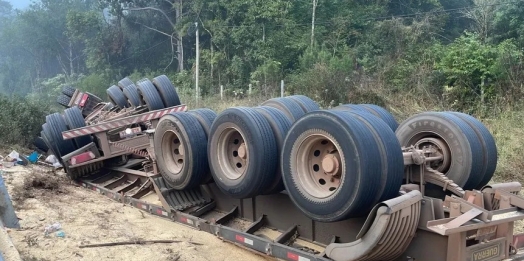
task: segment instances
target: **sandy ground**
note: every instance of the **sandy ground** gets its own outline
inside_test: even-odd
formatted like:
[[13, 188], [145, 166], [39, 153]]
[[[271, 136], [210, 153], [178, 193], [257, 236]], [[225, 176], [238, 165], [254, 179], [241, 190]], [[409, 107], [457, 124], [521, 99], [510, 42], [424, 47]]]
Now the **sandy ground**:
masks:
[[[27, 168], [17, 167], [5, 170], [4, 177], [15, 206], [16, 212], [20, 220], [21, 230], [7, 230], [23, 260], [37, 261], [50, 260], [164, 260], [170, 261], [231, 260], [275, 260], [275, 259], [258, 255], [229, 243], [224, 242], [212, 235], [150, 215], [137, 209], [113, 201], [95, 192], [73, 185], [60, 173], [54, 173], [48, 168], [40, 166], [34, 166]], [[79, 248], [80, 245], [134, 240], [178, 240], [180, 243], [114, 246], [90, 248]], [[43, 228], [56, 222], [60, 223], [65, 237], [58, 237], [55, 232], [45, 237]], [[46, 181], [47, 188], [38, 180], [43, 177], [52, 177]]]

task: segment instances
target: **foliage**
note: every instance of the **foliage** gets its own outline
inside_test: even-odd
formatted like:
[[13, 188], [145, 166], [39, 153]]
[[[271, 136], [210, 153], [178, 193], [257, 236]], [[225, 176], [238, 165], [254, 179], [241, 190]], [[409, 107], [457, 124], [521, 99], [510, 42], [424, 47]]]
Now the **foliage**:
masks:
[[41, 126], [45, 121], [45, 117], [50, 111], [49, 106], [42, 102], [33, 100], [29, 98], [24, 98], [17, 96], [9, 97], [0, 95], [0, 142], [4, 145], [15, 144], [26, 145], [32, 142], [32, 140], [41, 132]]
[[517, 105], [523, 94], [522, 51], [524, 44], [524, 6], [523, 2], [483, 0], [412, 0], [376, 1], [348, 0], [318, 1], [312, 28], [312, 0], [277, 0], [271, 1], [249, 0], [216, 1], [202, 0], [189, 1], [175, 0], [42, 0], [31, 5], [27, 10], [14, 12], [6, 0], [0, 0], [0, 93], [45, 97], [47, 101], [54, 101], [62, 86], [71, 85], [104, 97], [107, 88], [128, 75], [133, 81], [166, 73], [182, 95], [195, 97], [196, 39], [199, 38], [199, 85], [202, 97], [218, 95], [222, 85], [227, 97], [243, 97], [251, 84], [253, 94], [271, 98], [279, 94], [281, 80], [285, 80], [287, 94], [305, 94], [317, 99], [324, 107], [347, 102], [372, 102], [391, 107], [397, 95], [412, 95], [435, 101], [443, 107], [470, 112], [492, 107], [498, 103]]

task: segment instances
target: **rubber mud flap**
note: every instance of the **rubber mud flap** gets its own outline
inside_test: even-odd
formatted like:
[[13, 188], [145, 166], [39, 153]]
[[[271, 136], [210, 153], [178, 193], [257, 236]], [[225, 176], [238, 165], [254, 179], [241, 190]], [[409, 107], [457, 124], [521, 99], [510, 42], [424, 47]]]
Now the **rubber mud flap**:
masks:
[[249, 198], [259, 195], [268, 189], [272, 182], [278, 166], [277, 144], [270, 125], [264, 116], [253, 108], [241, 107], [235, 107], [226, 109], [218, 115], [212, 125], [208, 142], [208, 155], [211, 172], [218, 187], [226, 194], [236, 199]]
[[[363, 215], [363, 211], [376, 204], [376, 196], [379, 191], [376, 181], [381, 179], [381, 160], [376, 156], [381, 154], [376, 140], [365, 124], [347, 113], [336, 110], [310, 112], [293, 124], [286, 137], [281, 155], [283, 181], [286, 189], [293, 203], [305, 214], [312, 219], [321, 222], [333, 222]], [[337, 169], [336, 175], [325, 175], [320, 172], [320, 168], [316, 162], [322, 162], [322, 173], [329, 173], [328, 169]], [[325, 159], [333, 163], [323, 165]], [[333, 161], [336, 155], [340, 156], [338, 161]], [[318, 172], [323, 178], [317, 179]], [[334, 180], [326, 181], [331, 176]], [[320, 153], [326, 153], [325, 157]], [[331, 184], [327, 188], [325, 184]]]
[[181, 190], [194, 188], [203, 183], [204, 179], [209, 173], [209, 168], [207, 156], [207, 138], [204, 130], [194, 115], [184, 112], [167, 114], [161, 118], [156, 128], [154, 136], [155, 153], [157, 160], [157, 165], [161, 174], [169, 185], [174, 189]]

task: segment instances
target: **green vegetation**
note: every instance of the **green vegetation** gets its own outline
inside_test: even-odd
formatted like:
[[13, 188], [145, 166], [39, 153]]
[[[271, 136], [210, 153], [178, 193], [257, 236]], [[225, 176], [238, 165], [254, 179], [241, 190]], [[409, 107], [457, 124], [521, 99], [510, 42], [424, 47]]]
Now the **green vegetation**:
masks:
[[[269, 1], [249, 0], [214, 1], [204, 0], [187, 1], [179, 0], [43, 0], [24, 11], [13, 10], [5, 0], [0, 0], [0, 91], [5, 97], [0, 102], [0, 138], [3, 143], [27, 141], [41, 123], [45, 112], [59, 109], [53, 102], [62, 87], [68, 84], [106, 98], [105, 89], [127, 75], [133, 80], [166, 74], [178, 88], [184, 103], [195, 107], [196, 33], [198, 28], [200, 48], [200, 84], [202, 99], [198, 105], [220, 110], [232, 105], [254, 105], [265, 99], [279, 95], [281, 79], [285, 81], [286, 94], [306, 94], [326, 108], [341, 103], [374, 103], [386, 107], [401, 121], [414, 113], [425, 110], [456, 110], [472, 114], [487, 123], [499, 141], [501, 164], [499, 170], [501, 178], [511, 178], [519, 168], [517, 156], [520, 144], [521, 101], [524, 96], [523, 50], [524, 42], [524, 2], [509, 0], [395, 0], [391, 1], [333, 0], [273, 0]], [[254, 93], [249, 99], [234, 94], [246, 94], [251, 83]], [[221, 84], [225, 90], [225, 100], [220, 100], [219, 92]], [[5, 121], [9, 119], [29, 119], [30, 123]]]

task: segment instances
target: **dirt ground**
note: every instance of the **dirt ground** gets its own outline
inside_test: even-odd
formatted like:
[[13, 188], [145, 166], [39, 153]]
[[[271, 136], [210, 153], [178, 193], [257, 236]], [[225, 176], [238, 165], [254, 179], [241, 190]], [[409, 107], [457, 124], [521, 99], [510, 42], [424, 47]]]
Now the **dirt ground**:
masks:
[[[156, 217], [132, 207], [115, 202], [95, 192], [74, 185], [65, 178], [63, 172], [54, 173], [49, 167], [35, 165], [27, 168], [17, 167], [5, 169], [3, 175], [20, 221], [21, 230], [7, 230], [23, 260], [33, 261], [56, 260], [165, 260], [169, 261], [232, 260], [276, 260], [269, 257], [262, 256], [223, 241], [208, 233], [199, 231]], [[180, 243], [161, 243], [145, 245], [134, 245], [80, 248], [81, 245], [135, 240], [176, 240]], [[44, 236], [44, 228], [58, 222], [65, 237], [59, 237], [56, 232]]]

